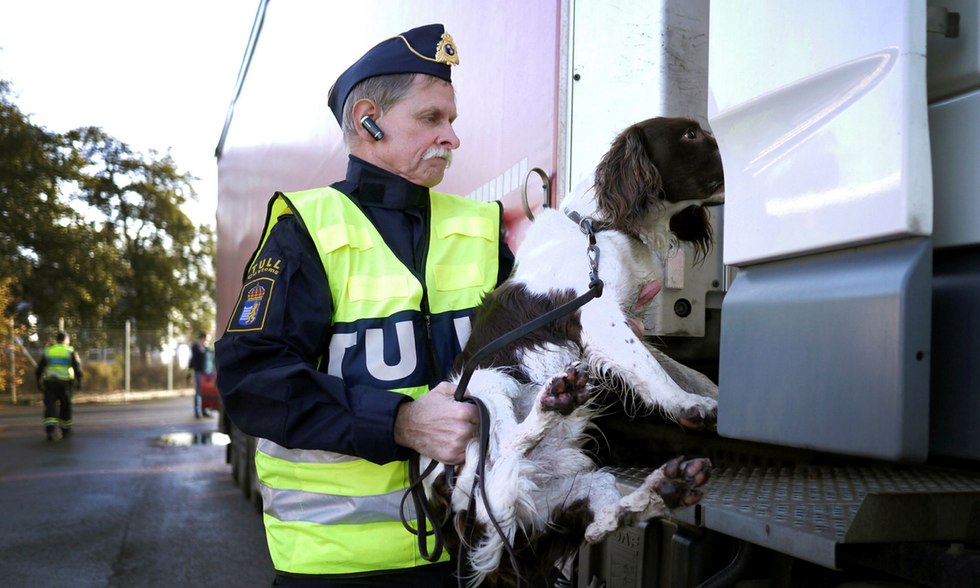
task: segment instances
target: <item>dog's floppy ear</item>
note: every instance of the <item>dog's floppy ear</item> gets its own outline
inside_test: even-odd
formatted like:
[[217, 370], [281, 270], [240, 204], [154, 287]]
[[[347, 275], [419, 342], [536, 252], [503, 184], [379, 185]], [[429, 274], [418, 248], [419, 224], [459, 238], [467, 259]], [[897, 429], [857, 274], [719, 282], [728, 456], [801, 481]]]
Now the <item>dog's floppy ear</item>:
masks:
[[670, 229], [677, 239], [690, 243], [695, 251], [694, 263], [699, 263], [705, 260], [713, 242], [713, 231], [708, 213], [704, 206], [691, 206], [672, 215], [669, 224]]
[[594, 188], [597, 208], [601, 213], [604, 224], [633, 236], [641, 234], [648, 208], [658, 203], [662, 182], [660, 172], [654, 164], [645, 146], [645, 133], [639, 126], [631, 126], [617, 137], [596, 168]]

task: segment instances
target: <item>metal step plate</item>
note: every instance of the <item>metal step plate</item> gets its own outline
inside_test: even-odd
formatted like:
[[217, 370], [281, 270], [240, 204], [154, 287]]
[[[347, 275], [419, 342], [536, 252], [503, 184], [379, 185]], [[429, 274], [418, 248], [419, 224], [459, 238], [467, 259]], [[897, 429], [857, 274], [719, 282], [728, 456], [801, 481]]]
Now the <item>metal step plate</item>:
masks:
[[[917, 467], [875, 466], [721, 467], [714, 469], [704, 497], [699, 505], [672, 513], [671, 519], [708, 528], [830, 568], [836, 568], [837, 546], [841, 544], [887, 542], [980, 539], [980, 475]], [[634, 490], [651, 470], [609, 468], [618, 478], [622, 491]]]

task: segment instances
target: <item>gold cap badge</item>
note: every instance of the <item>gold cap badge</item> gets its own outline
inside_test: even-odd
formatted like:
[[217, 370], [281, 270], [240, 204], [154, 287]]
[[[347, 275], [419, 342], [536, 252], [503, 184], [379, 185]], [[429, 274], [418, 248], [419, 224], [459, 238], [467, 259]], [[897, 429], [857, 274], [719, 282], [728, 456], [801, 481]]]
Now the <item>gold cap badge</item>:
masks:
[[443, 33], [441, 39], [436, 48], [435, 61], [451, 65], [459, 65], [459, 60], [455, 44], [451, 36], [447, 33]]
[[404, 35], [399, 35], [392, 38], [400, 38], [411, 52], [415, 55], [427, 61], [448, 65], [459, 65], [458, 53], [455, 44], [450, 34], [444, 32], [436, 46], [434, 57], [429, 57], [421, 53], [415, 49]]

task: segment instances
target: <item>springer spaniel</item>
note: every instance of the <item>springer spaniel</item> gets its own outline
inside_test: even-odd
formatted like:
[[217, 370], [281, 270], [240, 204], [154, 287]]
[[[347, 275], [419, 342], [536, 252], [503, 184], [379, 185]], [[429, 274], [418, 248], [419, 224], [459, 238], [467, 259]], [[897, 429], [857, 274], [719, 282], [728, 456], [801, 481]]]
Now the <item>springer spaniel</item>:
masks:
[[[560, 560], [569, 556], [584, 542], [597, 542], [618, 528], [699, 502], [712, 465], [707, 459], [673, 460], [652, 472], [640, 487], [623, 497], [612, 474], [598, 470], [582, 447], [599, 402], [592, 400], [600, 389], [626, 391], [632, 408], [655, 409], [689, 429], [713, 427], [717, 415], [717, 388], [710, 379], [671, 360], [643, 340], [642, 316], [658, 290], [663, 258], [682, 241], [691, 242], [699, 259], [706, 254], [713, 240], [705, 206], [722, 203], [723, 171], [716, 140], [691, 119], [655, 118], [629, 126], [615, 140], [595, 171], [594, 203], [564, 201], [564, 211], [546, 209], [536, 218], [519, 251], [513, 276], [487, 297], [475, 315], [471, 337], [456, 365], [456, 372], [490, 341], [590, 290], [587, 235], [566, 213], [573, 208], [592, 219], [598, 251], [598, 277], [605, 283], [603, 293], [576, 311], [529, 334], [480, 361], [468, 384], [468, 394], [481, 400], [490, 412], [489, 449], [484, 457], [475, 439], [451, 489], [441, 476], [434, 485], [455, 514], [457, 538], [465, 544], [469, 585], [523, 582], [533, 586]], [[472, 529], [464, 528], [471, 504]], [[482, 481], [477, 471], [482, 458], [485, 469]]]

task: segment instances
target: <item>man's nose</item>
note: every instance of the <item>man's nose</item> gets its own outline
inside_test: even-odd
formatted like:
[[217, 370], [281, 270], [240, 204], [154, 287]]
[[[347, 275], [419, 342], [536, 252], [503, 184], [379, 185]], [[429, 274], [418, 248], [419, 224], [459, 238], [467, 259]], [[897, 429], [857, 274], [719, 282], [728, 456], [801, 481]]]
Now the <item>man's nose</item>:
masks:
[[454, 150], [459, 148], [461, 142], [451, 124], [450, 126], [449, 124], [448, 131], [444, 136], [442, 142], [450, 148]]

